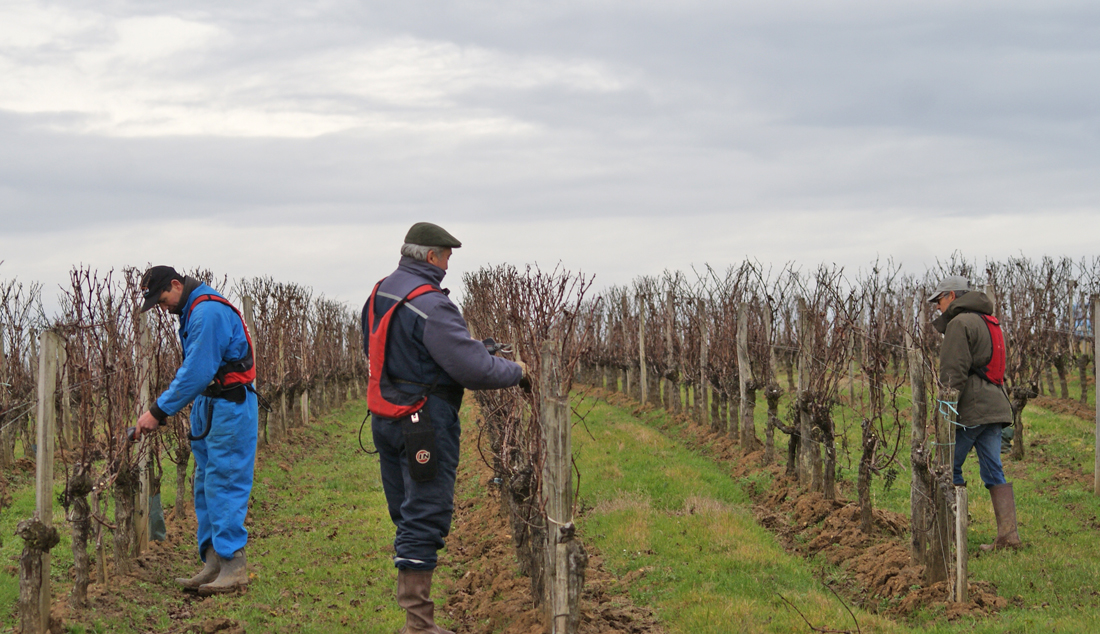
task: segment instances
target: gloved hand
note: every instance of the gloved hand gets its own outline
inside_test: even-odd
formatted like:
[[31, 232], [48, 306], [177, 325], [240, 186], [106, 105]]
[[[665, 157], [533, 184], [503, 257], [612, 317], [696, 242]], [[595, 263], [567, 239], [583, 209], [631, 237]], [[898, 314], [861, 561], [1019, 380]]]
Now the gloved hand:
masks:
[[529, 393], [531, 392], [531, 384], [527, 365], [521, 361], [515, 361], [521, 368], [523, 373], [518, 385], [524, 392]]

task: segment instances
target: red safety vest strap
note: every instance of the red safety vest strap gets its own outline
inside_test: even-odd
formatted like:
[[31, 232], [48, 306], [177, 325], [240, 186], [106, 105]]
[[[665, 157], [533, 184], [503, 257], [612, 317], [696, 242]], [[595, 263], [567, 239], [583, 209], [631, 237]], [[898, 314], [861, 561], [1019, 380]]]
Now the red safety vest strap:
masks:
[[372, 414], [388, 418], [401, 418], [420, 410], [427, 400], [427, 394], [411, 405], [399, 405], [386, 400], [382, 393], [382, 384], [384, 380], [389, 386], [388, 376], [385, 371], [385, 355], [390, 323], [397, 309], [409, 301], [430, 292], [442, 292], [428, 283], [417, 287], [388, 310], [375, 326], [375, 303], [380, 281], [373, 289], [367, 305], [367, 319], [369, 350], [368, 408]]
[[252, 384], [255, 380], [254, 347], [247, 324], [240, 312], [227, 300], [219, 295], [205, 294], [197, 297], [191, 302], [187, 312], [189, 316], [196, 306], [203, 301], [213, 301], [227, 306], [234, 311], [241, 320], [248, 345], [248, 352], [246, 356], [240, 359], [230, 361], [221, 366], [214, 378], [214, 383], [223, 391], [243, 385]]
[[975, 369], [975, 373], [996, 386], [1003, 386], [1006, 368], [1006, 348], [1003, 333], [998, 320], [992, 316], [979, 313], [989, 332], [992, 344], [992, 356], [990, 360], [985, 366]]

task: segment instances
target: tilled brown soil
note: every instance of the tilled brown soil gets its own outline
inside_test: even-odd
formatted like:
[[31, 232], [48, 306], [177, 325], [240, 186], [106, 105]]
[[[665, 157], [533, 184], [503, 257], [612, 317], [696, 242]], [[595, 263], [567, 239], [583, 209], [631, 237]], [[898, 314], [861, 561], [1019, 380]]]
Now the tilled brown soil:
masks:
[[[766, 469], [774, 478], [768, 491], [748, 490], [755, 503], [753, 511], [757, 522], [774, 533], [787, 550], [809, 558], [820, 556], [845, 574], [830, 580], [829, 585], [853, 604], [873, 612], [884, 612], [893, 616], [904, 617], [922, 608], [938, 608], [949, 620], [965, 615], [977, 616], [990, 614], [1008, 605], [1008, 600], [998, 595], [992, 584], [980, 581], [969, 584], [969, 604], [947, 602], [949, 588], [943, 583], [923, 586], [923, 566], [909, 565], [909, 517], [888, 511], [874, 510], [873, 530], [867, 535], [860, 530], [860, 510], [857, 503], [845, 499], [825, 500], [821, 494], [802, 491], [795, 482], [783, 477], [784, 466], [776, 462], [765, 467], [762, 449], [743, 455], [739, 444], [727, 435], [695, 424], [679, 427], [681, 439], [725, 465], [736, 479]], [[652, 408], [640, 408], [637, 402], [619, 393], [597, 390], [593, 394], [616, 406], [633, 409], [635, 415], [643, 417]]]
[[[461, 625], [458, 632], [474, 634], [541, 634], [547, 631], [541, 611], [534, 607], [529, 579], [519, 574], [508, 522], [501, 510], [498, 489], [491, 485], [492, 471], [475, 453], [465, 455], [460, 471], [454, 524], [444, 556], [455, 569], [464, 571], [459, 579], [444, 580], [444, 594], [449, 596], [443, 609]], [[627, 592], [628, 584], [604, 569], [601, 556], [592, 546], [586, 545], [589, 557], [581, 603], [580, 633], [585, 634], [663, 634], [664, 630], [648, 607], [633, 604]], [[469, 490], [475, 481], [491, 493], [489, 499], [463, 499], [462, 489]], [[472, 440], [476, 432], [465, 435]]]
[[[132, 572], [121, 576], [114, 569], [108, 544], [108, 576], [106, 584], [93, 583], [88, 589], [88, 609], [74, 612], [68, 605], [65, 597], [56, 597], [51, 614], [51, 631], [60, 634], [69, 625], [84, 624], [90, 631], [94, 631], [94, 622], [111, 620], [114, 616], [133, 615], [133, 609], [126, 606], [135, 604], [146, 608], [148, 630], [176, 634], [245, 634], [244, 626], [232, 619], [211, 618], [195, 624], [197, 603], [217, 601], [216, 597], [202, 598], [193, 594], [181, 593], [184, 600], [179, 604], [162, 605], [151, 595], [143, 591], [142, 585], [161, 583], [165, 576], [188, 576], [194, 572], [191, 561], [183, 562], [172, 544], [193, 541], [196, 520], [192, 516], [179, 520], [167, 519], [167, 540], [163, 542], [150, 542], [148, 549], [135, 559]], [[178, 625], [165, 629], [158, 626], [158, 616], [162, 610], [166, 611], [169, 619]]]
[[1069, 400], [1047, 396], [1039, 396], [1029, 400], [1030, 403], [1057, 413], [1075, 416], [1082, 419], [1091, 421], [1095, 419], [1096, 415], [1096, 408], [1093, 406], [1082, 404], [1077, 400]]

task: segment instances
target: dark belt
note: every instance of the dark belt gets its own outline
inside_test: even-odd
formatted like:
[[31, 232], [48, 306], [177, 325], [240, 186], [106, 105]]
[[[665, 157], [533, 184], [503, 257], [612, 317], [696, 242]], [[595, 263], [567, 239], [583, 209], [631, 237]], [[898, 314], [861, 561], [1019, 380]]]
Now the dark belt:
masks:
[[[460, 409], [463, 396], [464, 396], [464, 388], [459, 385], [430, 385], [422, 383], [397, 379], [390, 379], [396, 384], [416, 386], [424, 389], [428, 395], [434, 395], [441, 398], [456, 409]], [[424, 394], [423, 390], [420, 395]]]
[[247, 386], [242, 384], [228, 389], [220, 387], [215, 384], [210, 384], [201, 394], [204, 396], [224, 399], [239, 404], [244, 403], [247, 396]]

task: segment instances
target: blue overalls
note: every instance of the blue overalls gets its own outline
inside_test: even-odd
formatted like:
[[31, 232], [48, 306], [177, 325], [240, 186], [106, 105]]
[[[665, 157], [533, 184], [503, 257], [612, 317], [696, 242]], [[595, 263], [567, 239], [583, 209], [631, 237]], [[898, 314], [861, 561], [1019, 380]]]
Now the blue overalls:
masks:
[[221, 367], [230, 361], [245, 357], [248, 352], [248, 343], [241, 319], [233, 309], [214, 301], [204, 301], [191, 308], [187, 300], [206, 294], [221, 295], [208, 286], [201, 283], [184, 301], [179, 330], [183, 353], [183, 361], [168, 389], [157, 398], [157, 406], [168, 415], [174, 415], [193, 400], [190, 420], [191, 436], [201, 436], [208, 428], [209, 432], [202, 440], [192, 440], [191, 447], [195, 459], [194, 504], [197, 522], [197, 542], [200, 558], [204, 559], [207, 548], [212, 545], [219, 556], [228, 560], [246, 544], [248, 534], [244, 524], [253, 481], [257, 443], [258, 421], [257, 397], [254, 392], [245, 389], [243, 402], [239, 404], [223, 398], [202, 395]]

